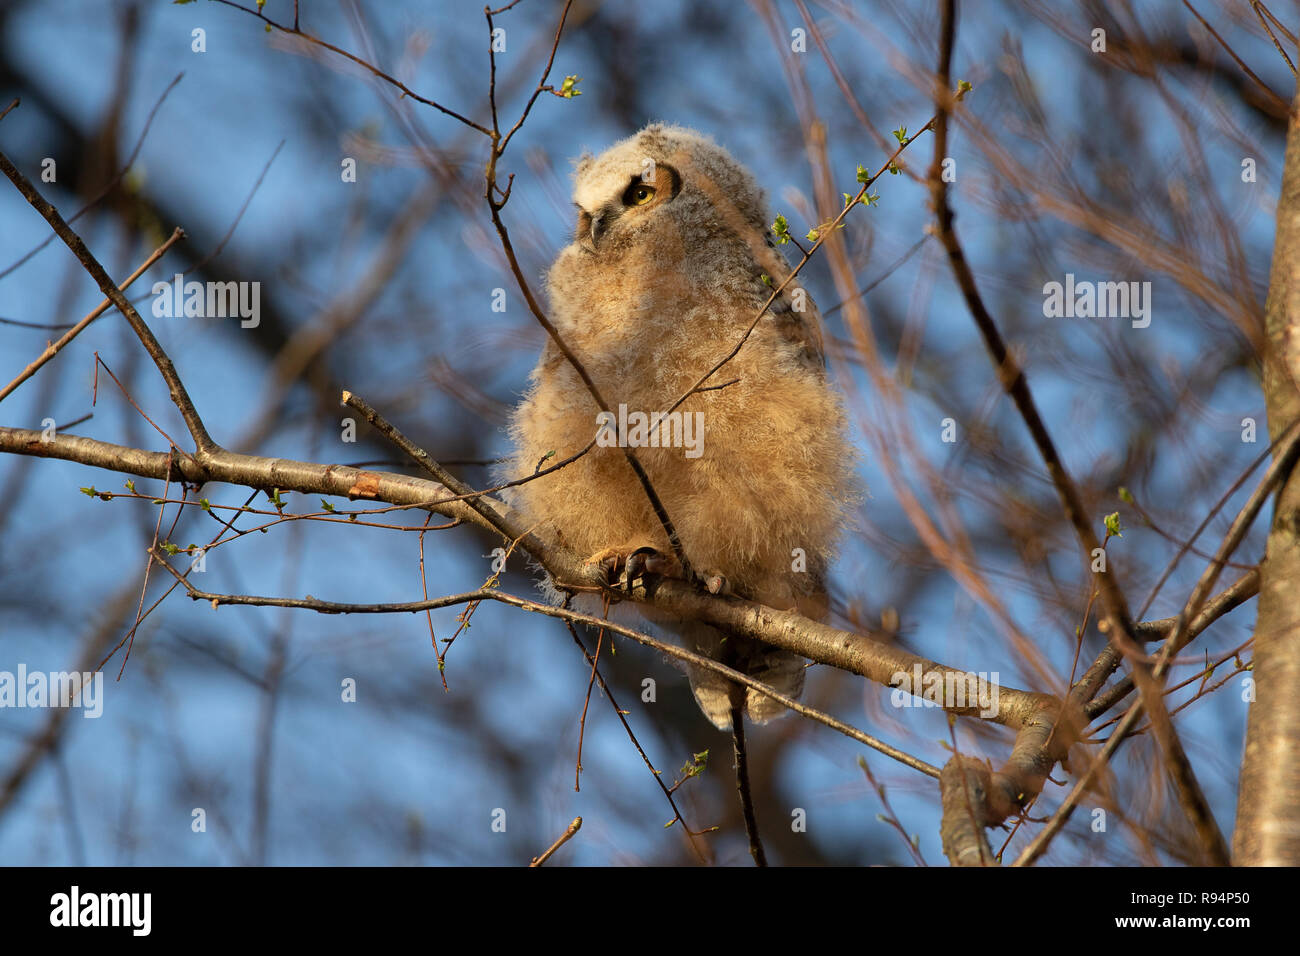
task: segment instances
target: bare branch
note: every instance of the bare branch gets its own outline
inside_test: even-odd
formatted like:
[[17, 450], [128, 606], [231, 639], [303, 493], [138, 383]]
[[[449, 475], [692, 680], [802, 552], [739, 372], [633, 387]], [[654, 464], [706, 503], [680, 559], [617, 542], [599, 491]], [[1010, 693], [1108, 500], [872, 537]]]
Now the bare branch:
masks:
[[576, 817], [570, 824], [562, 835], [545, 851], [539, 856], [530, 861], [529, 867], [541, 867], [556, 851], [576, 834], [582, 825], [582, 817]]
[[[68, 330], [59, 340], [50, 345], [17, 376], [0, 391], [1, 402], [42, 367], [113, 304], [110, 299], [104, 299], [99, 305]], [[130, 275], [117, 287], [124, 292], [128, 288], [169, 250], [176, 242], [185, 237], [184, 231], [177, 227], [169, 238], [160, 246]]]
[[151, 357], [168, 386], [173, 402], [182, 415], [200, 454], [215, 451], [218, 447], [208, 433], [173, 364], [147, 325], [80, 238], [66, 223], [55, 208], [35, 188], [4, 153], [0, 151], [0, 169], [13, 183], [26, 200], [41, 214], [79, 260], [107, 297], [125, 317]]

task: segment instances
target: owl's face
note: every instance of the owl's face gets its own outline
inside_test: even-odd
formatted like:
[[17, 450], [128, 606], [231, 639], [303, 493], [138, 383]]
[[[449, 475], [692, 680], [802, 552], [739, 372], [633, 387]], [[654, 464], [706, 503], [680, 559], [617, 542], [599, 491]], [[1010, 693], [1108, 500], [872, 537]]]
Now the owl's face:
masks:
[[576, 166], [573, 197], [577, 210], [575, 246], [584, 255], [606, 258], [671, 234], [676, 240], [701, 241], [722, 230], [738, 233], [764, 228], [763, 196], [748, 172], [712, 141], [686, 128], [655, 124], [614, 145], [598, 157], [584, 156]]
[[614, 172], [612, 182], [600, 182], [601, 187], [614, 186], [613, 195], [603, 195], [595, 190], [585, 191], [583, 197], [586, 202], [575, 200], [578, 210], [575, 241], [592, 253], [598, 252], [604, 240], [607, 248], [611, 244], [624, 242], [653, 222], [657, 210], [677, 197], [681, 187], [681, 174], [671, 166], [646, 156], [640, 170], [629, 177], [620, 192], [620, 181]]

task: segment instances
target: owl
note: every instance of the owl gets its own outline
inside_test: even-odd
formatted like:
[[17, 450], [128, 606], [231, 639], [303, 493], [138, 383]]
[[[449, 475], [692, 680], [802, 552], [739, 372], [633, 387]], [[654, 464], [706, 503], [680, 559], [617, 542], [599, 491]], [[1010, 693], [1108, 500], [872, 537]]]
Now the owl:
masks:
[[[514, 451], [499, 474], [513, 480], [577, 453], [597, 437], [596, 447], [569, 465], [512, 489], [512, 502], [527, 524], [579, 555], [614, 584], [647, 572], [681, 573], [668, 538], [620, 445], [633, 448], [672, 521], [689, 565], [711, 588], [819, 619], [827, 612], [825, 573], [847, 512], [859, 495], [842, 402], [827, 378], [818, 311], [804, 290], [792, 283], [774, 301], [736, 355], [668, 417], [663, 414], [738, 344], [771, 294], [792, 271], [768, 235], [766, 199], [750, 173], [711, 139], [684, 127], [655, 124], [612, 146], [597, 158], [585, 154], [575, 165], [576, 233], [546, 275], [551, 320], [611, 408], [604, 415], [568, 360], [549, 339], [509, 425]], [[797, 655], [642, 605], [637, 611], [693, 649], [796, 697], [803, 691], [805, 661]], [[786, 711], [770, 698], [703, 669], [687, 667], [690, 686], [703, 713], [718, 729], [731, 729], [733, 708], [760, 724]]]

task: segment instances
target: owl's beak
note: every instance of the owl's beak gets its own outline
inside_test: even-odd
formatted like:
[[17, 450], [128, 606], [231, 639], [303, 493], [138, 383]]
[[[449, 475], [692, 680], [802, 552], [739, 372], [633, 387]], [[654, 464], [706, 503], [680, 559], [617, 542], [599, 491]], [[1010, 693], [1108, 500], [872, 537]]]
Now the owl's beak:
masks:
[[607, 213], [603, 212], [598, 212], [591, 216], [590, 237], [593, 245], [597, 244], [607, 227], [609, 217]]

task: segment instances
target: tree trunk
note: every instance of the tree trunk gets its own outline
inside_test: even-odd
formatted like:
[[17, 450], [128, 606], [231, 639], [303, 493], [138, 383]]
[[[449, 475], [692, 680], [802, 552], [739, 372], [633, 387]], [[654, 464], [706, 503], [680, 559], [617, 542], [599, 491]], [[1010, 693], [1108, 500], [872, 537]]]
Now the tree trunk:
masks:
[[[1286, 479], [1279, 490], [1263, 563], [1254, 650], [1255, 702], [1251, 704], [1239, 790], [1233, 862], [1239, 865], [1300, 865], [1300, 594], [1300, 472], [1299, 468]], [[1270, 435], [1275, 439], [1300, 418], [1300, 254], [1300, 94], [1290, 112], [1281, 194], [1278, 203], [1276, 236], [1265, 317], [1269, 349], [1264, 368], [1264, 386]]]

